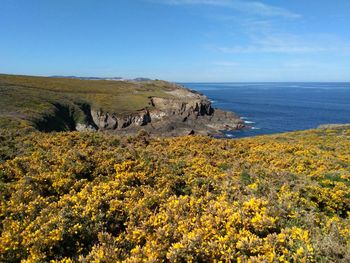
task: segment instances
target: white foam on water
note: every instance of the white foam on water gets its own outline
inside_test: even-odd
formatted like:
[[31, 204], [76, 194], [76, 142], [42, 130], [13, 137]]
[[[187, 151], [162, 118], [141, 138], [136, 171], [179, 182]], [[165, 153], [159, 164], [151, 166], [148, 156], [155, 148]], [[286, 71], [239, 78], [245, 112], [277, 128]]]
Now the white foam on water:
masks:
[[250, 121], [243, 121], [247, 124], [254, 124], [256, 122]]

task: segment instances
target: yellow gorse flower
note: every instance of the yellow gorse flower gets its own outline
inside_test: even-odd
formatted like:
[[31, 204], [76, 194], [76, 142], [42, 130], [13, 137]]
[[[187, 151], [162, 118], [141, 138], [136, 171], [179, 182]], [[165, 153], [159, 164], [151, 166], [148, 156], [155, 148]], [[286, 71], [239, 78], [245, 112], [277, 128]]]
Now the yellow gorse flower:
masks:
[[327, 132], [318, 130], [237, 140], [218, 140], [197, 136], [174, 138], [141, 140], [136, 137], [126, 138], [100, 133], [61, 133], [53, 134], [33, 133], [13, 136], [12, 144], [6, 147], [20, 150], [16, 156], [0, 154], [0, 217], [1, 223], [0, 262], [125, 262], [309, 262], [322, 261], [337, 262], [340, 253], [349, 259], [350, 231], [350, 148], [349, 131], [337, 131]]

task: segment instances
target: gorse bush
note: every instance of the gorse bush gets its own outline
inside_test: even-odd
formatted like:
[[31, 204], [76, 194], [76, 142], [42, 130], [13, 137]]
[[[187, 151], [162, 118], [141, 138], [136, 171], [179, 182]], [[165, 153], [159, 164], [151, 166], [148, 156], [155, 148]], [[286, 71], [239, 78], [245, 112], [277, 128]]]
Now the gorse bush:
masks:
[[316, 130], [237, 140], [220, 140], [194, 136], [166, 139], [149, 139], [145, 133], [135, 137], [124, 138], [100, 133], [66, 133], [46, 134], [35, 132], [24, 135], [2, 132], [0, 171], [0, 262], [212, 262], [350, 262], [350, 131]]

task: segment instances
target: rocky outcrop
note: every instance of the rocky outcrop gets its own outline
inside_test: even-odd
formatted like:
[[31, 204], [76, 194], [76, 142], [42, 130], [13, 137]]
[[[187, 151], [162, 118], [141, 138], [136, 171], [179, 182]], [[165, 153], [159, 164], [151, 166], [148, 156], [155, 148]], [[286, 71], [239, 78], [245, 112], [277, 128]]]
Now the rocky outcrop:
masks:
[[150, 98], [150, 102], [157, 112], [159, 111], [164, 113], [164, 116], [177, 116], [185, 118], [191, 117], [195, 117], [209, 115], [213, 114], [213, 109], [209, 100], [205, 96], [183, 88], [179, 88], [175, 90], [168, 93], [174, 97], [168, 98], [161, 98], [153, 97], [155, 98]]
[[226, 112], [218, 109], [214, 109], [207, 97], [199, 93], [182, 87], [176, 86], [174, 89], [167, 92], [168, 96], [160, 97], [149, 97], [149, 108], [130, 114], [124, 114], [120, 115], [99, 110], [92, 110], [91, 115], [95, 125], [101, 130], [117, 132], [123, 134], [135, 133], [142, 129], [154, 135], [169, 136], [173, 136], [191, 134], [214, 134], [224, 130], [232, 130], [244, 128], [244, 122], [235, 114], [231, 112]]
[[101, 111], [103, 110], [92, 110], [91, 113], [94, 123], [98, 126], [100, 130], [118, 130], [123, 129], [129, 127], [140, 127], [146, 125], [151, 122], [151, 117], [148, 109], [147, 109], [131, 114], [119, 115]]
[[97, 131], [96, 126], [89, 124], [80, 123], [76, 123], [75, 128], [76, 131], [82, 132], [86, 132]]
[[245, 127], [244, 122], [243, 120], [239, 118], [239, 116], [232, 112], [228, 112], [218, 109], [213, 110], [213, 114], [209, 115], [208, 119], [205, 124], [215, 130], [233, 130], [242, 129]]
[[163, 93], [163, 97], [149, 97], [149, 106], [144, 109], [130, 113], [118, 114], [100, 109], [95, 109], [86, 103], [79, 103], [68, 101], [63, 104], [52, 104], [52, 112], [47, 112], [39, 118], [34, 119], [33, 122], [38, 130], [47, 132], [54, 131], [103, 131], [116, 132], [120, 134], [134, 134], [144, 130], [153, 135], [160, 136], [177, 136], [191, 134], [203, 134], [207, 135], [216, 134], [223, 130], [232, 130], [244, 128], [244, 122], [235, 114], [231, 112], [226, 112], [219, 109], [214, 109], [207, 97], [197, 92], [181, 87], [175, 85]]

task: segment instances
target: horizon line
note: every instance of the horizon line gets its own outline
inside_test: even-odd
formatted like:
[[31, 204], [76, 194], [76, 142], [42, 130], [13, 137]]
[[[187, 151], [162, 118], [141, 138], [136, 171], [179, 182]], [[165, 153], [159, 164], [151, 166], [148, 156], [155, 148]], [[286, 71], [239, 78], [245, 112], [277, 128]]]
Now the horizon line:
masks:
[[285, 81], [244, 81], [233, 81], [235, 80], [229, 81], [187, 81], [169, 80], [158, 78], [140, 77], [126, 78], [119, 76], [90, 76], [86, 75], [86, 76], [70, 74], [68, 75], [52, 74], [54, 75], [36, 75], [22, 74], [6, 73], [0, 72], [0, 75], [4, 75], [23, 76], [30, 77], [63, 78], [70, 78], [74, 77], [79, 79], [80, 78], [101, 78], [101, 80], [106, 79], [106, 80], [116, 78], [121, 78], [121, 80], [131, 80], [135, 79], [142, 78], [153, 80], [160, 80], [175, 83], [184, 84], [189, 83], [200, 84], [219, 83], [217, 84], [223, 83], [221, 84], [228, 83], [350, 83], [350, 80], [342, 81], [317, 81], [319, 80], [305, 81], [300, 80], [294, 81], [287, 80]]

